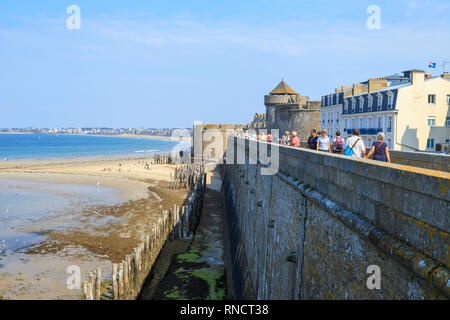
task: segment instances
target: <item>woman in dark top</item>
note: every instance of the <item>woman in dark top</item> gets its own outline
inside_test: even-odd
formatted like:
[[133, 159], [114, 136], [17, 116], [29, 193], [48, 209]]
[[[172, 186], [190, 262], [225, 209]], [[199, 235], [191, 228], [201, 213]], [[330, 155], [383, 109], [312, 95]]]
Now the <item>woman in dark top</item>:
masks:
[[373, 153], [374, 155], [373, 160], [388, 162], [390, 163], [390, 156], [387, 144], [384, 141], [384, 137], [385, 139], [384, 133], [380, 132], [377, 136], [377, 141], [373, 143], [373, 144], [367, 158], [369, 158], [369, 160]]
[[311, 131], [311, 135], [308, 139], [307, 144], [310, 149], [316, 150], [317, 148], [318, 136], [315, 129], [312, 129]]

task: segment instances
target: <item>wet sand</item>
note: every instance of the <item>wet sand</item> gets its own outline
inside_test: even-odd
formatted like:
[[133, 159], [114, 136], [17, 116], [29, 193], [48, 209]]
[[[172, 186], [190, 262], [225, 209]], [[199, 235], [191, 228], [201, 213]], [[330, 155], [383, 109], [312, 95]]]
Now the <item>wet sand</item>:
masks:
[[0, 179], [69, 184], [94, 185], [100, 184], [100, 188], [105, 187], [117, 189], [120, 193], [121, 203], [113, 206], [101, 205], [83, 208], [82, 212], [75, 215], [71, 219], [76, 219], [79, 227], [45, 232], [47, 239], [40, 243], [8, 256], [0, 256], [0, 299], [79, 299], [81, 290], [68, 290], [65, 282], [68, 276], [66, 270], [69, 265], [79, 265], [82, 271], [82, 276], [85, 280], [88, 273], [98, 267], [102, 267], [105, 278], [110, 273], [111, 263], [120, 262], [126, 254], [130, 253], [142, 237], [150, 228], [163, 209], [183, 204], [188, 190], [176, 190], [167, 188], [174, 167], [170, 165], [152, 165], [152, 170], [146, 170], [143, 165], [143, 161], [149, 161], [148, 158], [139, 158], [125, 159], [110, 158], [106, 159], [77, 159], [0, 162]]

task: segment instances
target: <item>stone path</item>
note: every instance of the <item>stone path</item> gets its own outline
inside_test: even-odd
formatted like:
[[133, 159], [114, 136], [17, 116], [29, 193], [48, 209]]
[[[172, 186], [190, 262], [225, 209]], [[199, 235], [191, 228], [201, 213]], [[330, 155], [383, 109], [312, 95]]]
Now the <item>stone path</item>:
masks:
[[223, 254], [223, 212], [222, 197], [219, 192], [211, 190], [206, 190], [204, 197], [204, 204], [199, 225], [194, 238], [188, 248], [183, 252], [172, 256], [170, 264], [163, 278], [159, 282], [151, 295], [142, 294], [141, 299], [166, 300], [221, 300], [226, 298], [226, 287], [225, 270]]

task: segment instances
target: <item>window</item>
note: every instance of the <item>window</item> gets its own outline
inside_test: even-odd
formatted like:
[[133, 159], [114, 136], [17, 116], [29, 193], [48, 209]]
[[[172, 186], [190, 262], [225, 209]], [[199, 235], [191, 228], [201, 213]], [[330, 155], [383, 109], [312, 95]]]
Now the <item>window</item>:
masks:
[[392, 145], [391, 140], [392, 139], [388, 139], [388, 147], [390, 150], [391, 147], [391, 143]]
[[359, 99], [359, 111], [362, 112], [363, 112], [364, 103], [364, 99], [365, 98], [361, 97]]
[[372, 118], [370, 117], [368, 117], [368, 128], [372, 128]]
[[368, 111], [372, 111], [373, 99], [373, 97], [369, 95], [368, 98]]
[[355, 111], [356, 105], [356, 101], [353, 97], [352, 102], [352, 113], [356, 112]]
[[345, 129], [349, 128], [348, 127], [347, 125], [348, 123], [347, 119], [345, 119]]
[[427, 140], [427, 149], [434, 149], [434, 139], [430, 139], [432, 138], [428, 139]]
[[446, 117], [446, 127], [450, 127], [450, 117]]
[[352, 129], [355, 128], [355, 119], [353, 118], [351, 119]]
[[392, 109], [393, 107], [394, 99], [394, 95], [395, 94], [392, 93], [388, 94], [388, 109]]
[[377, 125], [378, 123], [377, 130], [383, 129], [382, 128], [382, 119], [380, 115], [379, 117], [377, 117], [378, 122]]
[[446, 139], [445, 145], [446, 144], [450, 144], [450, 139]]
[[377, 99], [377, 110], [381, 110], [382, 108], [383, 96], [382, 94], [378, 94]]
[[360, 124], [359, 128], [363, 128], [363, 119], [361, 116], [360, 120]]
[[436, 118], [434, 117], [428, 117], [428, 126], [433, 127], [436, 125]]
[[388, 116], [387, 131], [387, 132], [391, 132], [392, 130], [392, 116]]
[[348, 100], [345, 100], [344, 105], [344, 113], [348, 113]]
[[435, 104], [436, 102], [436, 95], [434, 94], [429, 94], [428, 97], [428, 103], [431, 104]]
[[325, 97], [322, 97], [322, 106], [325, 106], [326, 100], [325, 102]]

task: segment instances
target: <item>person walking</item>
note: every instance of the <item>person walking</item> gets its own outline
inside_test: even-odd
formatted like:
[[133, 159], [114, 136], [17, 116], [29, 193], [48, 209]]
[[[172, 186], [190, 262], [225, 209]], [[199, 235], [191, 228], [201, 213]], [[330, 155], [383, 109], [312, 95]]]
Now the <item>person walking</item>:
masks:
[[290, 137], [290, 132], [288, 131], [287, 130], [280, 140], [280, 144], [285, 145], [290, 145], [291, 135]]
[[264, 132], [262, 132], [259, 137], [259, 141], [267, 142], [266, 141], [267, 137]]
[[344, 150], [345, 142], [341, 135], [340, 131], [337, 131], [336, 134], [336, 138], [333, 139], [332, 150], [333, 154], [334, 153], [342, 154]]
[[311, 132], [311, 136], [308, 138], [307, 145], [309, 148], [310, 149], [316, 150], [317, 148], [317, 143], [318, 137], [315, 129], [312, 129]]
[[296, 147], [300, 147], [300, 139], [299, 139], [296, 131], [292, 131], [291, 140], [291, 146]]
[[390, 163], [390, 157], [389, 150], [387, 145], [384, 141], [385, 137], [384, 133], [380, 132], [377, 135], [377, 141], [373, 142], [371, 149], [367, 157], [369, 160], [373, 153], [373, 156], [374, 154], [373, 160], [382, 161]]
[[328, 136], [326, 135], [327, 131], [328, 130], [324, 129], [321, 131], [322, 135], [318, 137], [316, 148], [316, 150], [324, 152], [329, 152], [331, 151], [330, 144], [330, 140]]
[[347, 139], [344, 149], [345, 148], [344, 154], [347, 155], [359, 158], [365, 158], [366, 151], [365, 150], [365, 146], [363, 141], [360, 136], [360, 132], [358, 128], [354, 128], [352, 132], [352, 136]]

